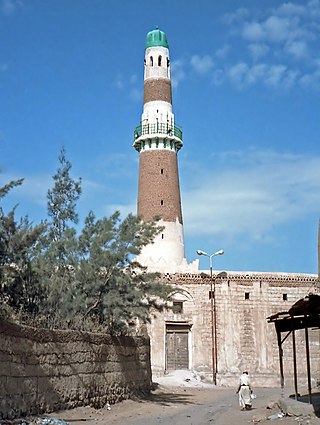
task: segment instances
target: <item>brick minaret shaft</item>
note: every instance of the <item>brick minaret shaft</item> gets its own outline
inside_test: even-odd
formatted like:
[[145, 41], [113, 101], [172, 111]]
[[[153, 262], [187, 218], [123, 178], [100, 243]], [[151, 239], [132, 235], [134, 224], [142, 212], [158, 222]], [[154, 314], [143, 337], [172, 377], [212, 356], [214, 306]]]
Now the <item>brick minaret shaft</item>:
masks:
[[172, 108], [172, 95], [170, 73], [170, 64], [168, 44], [166, 34], [157, 29], [147, 34], [147, 38], [144, 65], [144, 104], [141, 122], [134, 132], [134, 146], [140, 154], [139, 167], [138, 200], [138, 215], [145, 221], [152, 220], [156, 215], [161, 217], [160, 225], [164, 227], [164, 231], [156, 238], [155, 242], [144, 249], [140, 258], [140, 262], [145, 265], [151, 265], [154, 270], [160, 271], [171, 263], [180, 264], [184, 258], [183, 225], [180, 194], [177, 153], [182, 146], [182, 131], [175, 123]]

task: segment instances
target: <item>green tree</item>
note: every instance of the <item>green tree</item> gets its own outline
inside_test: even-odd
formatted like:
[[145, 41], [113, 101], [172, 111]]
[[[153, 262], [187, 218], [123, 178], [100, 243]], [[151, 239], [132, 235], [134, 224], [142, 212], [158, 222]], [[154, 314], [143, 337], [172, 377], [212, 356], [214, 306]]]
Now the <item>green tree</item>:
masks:
[[[60, 166], [53, 177], [54, 183], [53, 188], [48, 191], [48, 220], [37, 226], [32, 226], [27, 217], [17, 222], [14, 208], [6, 215], [0, 206], [0, 299], [15, 309], [37, 316], [39, 324], [49, 327], [75, 327], [89, 330], [90, 324], [113, 334], [128, 333], [132, 324], [148, 322], [153, 313], [167, 308], [173, 288], [161, 282], [158, 274], [149, 273], [135, 260], [144, 246], [152, 242], [154, 238], [162, 229], [157, 222], [143, 222], [137, 217], [130, 214], [121, 221], [119, 211], [107, 218], [97, 219], [91, 211], [86, 218], [84, 225], [78, 236], [75, 226], [78, 222], [78, 215], [76, 211], [76, 203], [81, 193], [81, 179], [76, 181], [70, 176], [71, 166], [62, 148], [59, 158]], [[9, 183], [0, 189], [0, 200], [13, 188], [23, 183], [21, 179]]]
[[81, 194], [81, 179], [75, 180], [71, 177], [71, 173], [72, 164], [66, 157], [66, 153], [64, 148], [62, 148], [59, 157], [59, 166], [56, 173], [53, 176], [53, 188], [48, 190], [47, 197], [48, 225], [46, 234], [42, 241], [42, 251], [36, 260], [35, 265], [37, 272], [47, 289], [47, 298], [46, 302], [43, 306], [43, 311], [48, 321], [47, 326], [59, 326], [68, 316], [65, 312], [65, 296], [74, 279], [74, 270], [77, 266], [78, 261], [77, 256], [77, 233], [74, 225], [78, 223], [78, 215], [76, 211], [76, 204]]
[[167, 307], [172, 288], [161, 283], [157, 274], [148, 273], [136, 262], [131, 260], [141, 252], [142, 247], [151, 242], [156, 234], [162, 229], [153, 222], [145, 223], [133, 215], [129, 215], [121, 222], [119, 212], [115, 212], [111, 217], [97, 220], [91, 211], [85, 221], [85, 225], [79, 239], [79, 247], [81, 251], [81, 258], [79, 266], [76, 270], [76, 278], [68, 299], [68, 309], [73, 311], [74, 318], [79, 314], [86, 320], [90, 318], [110, 333], [116, 334], [129, 332], [130, 324], [139, 319], [144, 323], [150, 320], [150, 316], [154, 310], [162, 310]]
[[78, 223], [78, 215], [76, 211], [76, 204], [81, 194], [81, 177], [76, 181], [71, 177], [70, 173], [72, 166], [71, 162], [66, 159], [66, 153], [63, 146], [59, 156], [59, 161], [60, 165], [56, 173], [53, 177], [54, 184], [53, 188], [48, 190], [47, 199], [47, 207], [49, 219], [48, 238], [51, 248], [50, 252], [53, 256], [54, 262], [60, 267], [70, 265], [70, 247], [69, 243], [72, 242], [77, 231], [70, 225]]
[[[0, 294], [1, 300], [16, 310], [21, 310], [30, 314], [35, 314], [38, 310], [40, 301], [45, 296], [35, 273], [32, 268], [32, 263], [37, 251], [37, 247], [39, 240], [45, 229], [44, 223], [33, 227], [27, 216], [17, 221], [15, 217], [16, 206], [6, 214], [2, 206], [0, 206]], [[10, 190], [22, 184], [23, 179], [12, 181], [0, 189], [0, 201], [4, 198]]]
[[[17, 179], [19, 180], [14, 180], [2, 187], [0, 187], [0, 200], [4, 198], [8, 193], [10, 190], [18, 186], [22, 185], [24, 179]], [[1, 212], [3, 212], [2, 206], [1, 208]]]

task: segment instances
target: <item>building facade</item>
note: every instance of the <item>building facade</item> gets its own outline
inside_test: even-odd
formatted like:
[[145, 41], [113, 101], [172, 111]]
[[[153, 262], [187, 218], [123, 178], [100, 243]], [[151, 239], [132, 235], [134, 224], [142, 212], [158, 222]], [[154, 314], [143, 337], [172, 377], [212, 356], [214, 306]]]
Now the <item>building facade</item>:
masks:
[[[205, 273], [189, 274], [170, 274], [163, 276], [164, 281], [176, 286], [176, 292], [173, 301], [173, 310], [158, 315], [149, 326], [151, 341], [151, 363], [154, 376], [159, 376], [171, 370], [188, 369], [196, 372], [208, 381], [212, 381], [212, 344], [215, 344], [215, 359], [216, 381], [218, 385], [235, 386], [242, 371], [248, 370], [255, 386], [276, 386], [280, 384], [279, 355], [277, 337], [273, 324], [267, 322], [267, 318], [278, 312], [287, 311], [298, 300], [315, 291], [317, 283], [317, 275], [298, 274], [262, 273], [226, 272], [217, 277], [213, 276], [214, 282], [214, 294], [215, 322], [211, 322], [211, 309], [210, 294], [211, 286], [210, 275]], [[319, 329], [314, 329], [309, 332], [309, 346], [311, 361], [311, 368], [314, 386], [320, 384], [320, 348]], [[298, 374], [300, 383], [305, 384], [307, 379], [306, 362], [306, 348], [303, 329], [296, 332]], [[290, 334], [283, 346], [284, 352], [285, 374], [288, 385], [293, 385], [292, 337]], [[211, 326], [213, 325], [216, 339], [212, 340]]]

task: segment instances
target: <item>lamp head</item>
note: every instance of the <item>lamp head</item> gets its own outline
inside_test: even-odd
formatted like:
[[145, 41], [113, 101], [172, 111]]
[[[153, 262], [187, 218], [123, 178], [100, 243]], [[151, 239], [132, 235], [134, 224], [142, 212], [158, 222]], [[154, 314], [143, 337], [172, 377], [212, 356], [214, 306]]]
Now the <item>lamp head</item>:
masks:
[[223, 255], [224, 254], [224, 250], [220, 250], [214, 253], [216, 254], [213, 255]]
[[205, 256], [209, 255], [205, 252], [201, 250], [197, 250], [196, 253], [199, 255], [207, 255]]

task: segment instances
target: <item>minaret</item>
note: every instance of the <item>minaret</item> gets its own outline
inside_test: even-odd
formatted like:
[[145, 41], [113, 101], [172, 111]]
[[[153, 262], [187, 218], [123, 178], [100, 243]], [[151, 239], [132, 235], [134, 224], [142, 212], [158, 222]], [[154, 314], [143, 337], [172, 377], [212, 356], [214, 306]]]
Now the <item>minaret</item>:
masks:
[[147, 34], [144, 64], [144, 106], [140, 125], [134, 129], [134, 147], [140, 153], [139, 168], [138, 197], [137, 214], [145, 221], [152, 220], [156, 215], [161, 217], [159, 224], [165, 228], [156, 238], [154, 243], [145, 247], [137, 260], [151, 271], [168, 272], [175, 272], [187, 267], [184, 255], [183, 221], [182, 216], [177, 155], [182, 146], [182, 130], [175, 122], [174, 115], [172, 111], [172, 95], [170, 73], [170, 64], [168, 44], [166, 34], [157, 28]]

